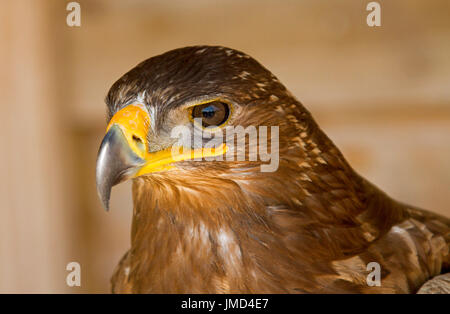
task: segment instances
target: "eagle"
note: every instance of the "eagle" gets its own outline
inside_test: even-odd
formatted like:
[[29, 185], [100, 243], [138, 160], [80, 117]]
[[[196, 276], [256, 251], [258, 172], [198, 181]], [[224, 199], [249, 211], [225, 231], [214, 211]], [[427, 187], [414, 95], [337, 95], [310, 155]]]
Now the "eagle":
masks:
[[[97, 159], [96, 178], [98, 193], [104, 207], [108, 209], [112, 186], [132, 178], [133, 212], [130, 249], [120, 261], [111, 280], [113, 293], [416, 293], [426, 281], [450, 269], [450, 219], [394, 200], [353, 170], [340, 151], [319, 127], [309, 112], [269, 70], [245, 53], [221, 46], [194, 46], [176, 49], [143, 61], [114, 83], [107, 94], [107, 130], [100, 147]], [[240, 126], [242, 131], [231, 140], [224, 141], [225, 133]], [[173, 136], [181, 128], [183, 136]]]

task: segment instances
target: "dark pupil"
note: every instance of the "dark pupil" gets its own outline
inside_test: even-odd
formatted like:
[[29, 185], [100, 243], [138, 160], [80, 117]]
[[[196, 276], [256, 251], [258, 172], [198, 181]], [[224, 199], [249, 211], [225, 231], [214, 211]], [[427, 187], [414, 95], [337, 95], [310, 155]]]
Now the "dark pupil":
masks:
[[201, 105], [195, 106], [192, 112], [193, 118], [201, 118], [203, 127], [214, 126], [219, 126], [224, 123], [225, 123], [228, 118], [229, 114], [229, 109], [228, 104], [217, 101]]
[[208, 106], [202, 109], [202, 114], [203, 118], [210, 118], [214, 117], [215, 114], [217, 110], [215, 106], [211, 105]]

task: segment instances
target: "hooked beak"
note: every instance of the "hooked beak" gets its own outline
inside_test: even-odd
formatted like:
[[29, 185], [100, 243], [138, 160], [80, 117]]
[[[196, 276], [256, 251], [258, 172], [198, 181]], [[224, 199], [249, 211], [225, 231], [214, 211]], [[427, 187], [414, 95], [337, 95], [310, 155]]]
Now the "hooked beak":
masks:
[[213, 148], [185, 149], [179, 146], [175, 146], [155, 152], [150, 152], [147, 138], [150, 119], [148, 112], [142, 104], [130, 104], [116, 113], [112, 118], [107, 128], [107, 132], [100, 146], [97, 159], [96, 172], [96, 179], [97, 191], [103, 206], [108, 212], [109, 208], [109, 202], [112, 187], [117, 184], [128, 179], [155, 172], [165, 171], [174, 168], [172, 164], [178, 161], [189, 160], [205, 157], [210, 157], [222, 155], [226, 152], [226, 147], [224, 144], [218, 148]]
[[97, 160], [96, 173], [96, 181], [98, 194], [102, 202], [104, 208], [108, 211], [111, 188], [115, 185], [133, 176], [141, 166], [145, 164], [144, 160], [135, 154], [128, 144], [125, 136], [119, 126], [113, 125], [108, 131], [103, 140], [100, 147]]

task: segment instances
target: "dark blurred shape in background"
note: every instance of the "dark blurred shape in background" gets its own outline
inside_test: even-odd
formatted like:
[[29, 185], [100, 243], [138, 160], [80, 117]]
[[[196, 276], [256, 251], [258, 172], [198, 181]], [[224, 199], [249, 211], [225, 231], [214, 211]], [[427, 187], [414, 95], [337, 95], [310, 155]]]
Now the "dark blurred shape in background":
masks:
[[[450, 216], [450, 1], [381, 1], [382, 23], [381, 28], [369, 28], [366, 23], [368, 1], [267, 0], [177, 1], [109, 0], [81, 1], [81, 27], [66, 26], [66, 0], [2, 1], [0, 12], [0, 134], [1, 142], [0, 165], [1, 180], [0, 199], [0, 292], [108, 292], [110, 277], [116, 264], [128, 248], [132, 207], [129, 182], [114, 188], [110, 213], [103, 212], [95, 190], [95, 165], [97, 150], [105, 130], [105, 95], [116, 79], [144, 59], [178, 47], [200, 44], [223, 45], [244, 51], [258, 60], [275, 74], [313, 114], [319, 124], [341, 149], [355, 169], [396, 199]], [[69, 288], [66, 284], [66, 264], [72, 261], [81, 263], [81, 288]]]

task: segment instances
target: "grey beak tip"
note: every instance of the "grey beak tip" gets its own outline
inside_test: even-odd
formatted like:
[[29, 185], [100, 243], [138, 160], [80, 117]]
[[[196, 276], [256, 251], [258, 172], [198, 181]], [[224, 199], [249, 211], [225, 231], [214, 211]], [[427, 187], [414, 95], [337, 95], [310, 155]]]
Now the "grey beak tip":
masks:
[[102, 204], [103, 208], [107, 211], [109, 211], [109, 204], [110, 196], [112, 185], [112, 179], [110, 169], [111, 158], [114, 156], [110, 156], [110, 151], [109, 153], [111, 142], [111, 134], [108, 133], [103, 140], [100, 148], [98, 153], [96, 171], [96, 182], [97, 192]]
[[102, 203], [103, 207], [106, 212], [109, 212], [109, 202], [107, 201], [105, 202], [104, 200]]
[[106, 212], [109, 212], [109, 201], [105, 202], [107, 203], [103, 203], [103, 206]]
[[101, 183], [101, 179], [100, 181], [97, 175], [97, 190], [98, 196], [101, 201], [103, 208], [107, 211], [109, 211], [109, 203], [110, 199], [111, 187], [109, 184]]
[[98, 191], [99, 197], [101, 201], [103, 207], [108, 213], [109, 209], [110, 193], [110, 189], [109, 191]]
[[106, 211], [109, 211], [109, 206], [111, 190], [113, 186], [130, 177], [135, 173], [137, 167], [141, 166], [143, 164], [143, 160], [141, 159], [130, 149], [122, 132], [118, 127], [113, 126], [105, 136], [102, 142], [98, 153], [96, 171], [96, 182], [98, 195]]
[[110, 173], [103, 171], [102, 163], [101, 162], [97, 164], [101, 166], [97, 168], [96, 175], [96, 183], [98, 196], [101, 202], [103, 207], [107, 212], [109, 211], [110, 199], [112, 187], [114, 184], [111, 179], [112, 178], [107, 175]]

